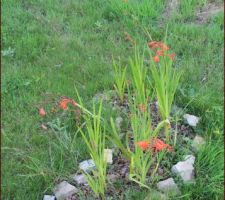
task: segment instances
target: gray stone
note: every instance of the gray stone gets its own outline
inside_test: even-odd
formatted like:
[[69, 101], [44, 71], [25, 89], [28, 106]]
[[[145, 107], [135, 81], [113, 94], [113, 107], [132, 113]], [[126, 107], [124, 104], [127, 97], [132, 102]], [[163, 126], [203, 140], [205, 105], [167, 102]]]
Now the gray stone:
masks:
[[44, 195], [44, 196], [43, 200], [55, 200], [55, 196], [49, 195]]
[[194, 165], [195, 160], [195, 156], [191, 155], [188, 155], [184, 156], [184, 161], [193, 165]]
[[204, 137], [203, 139], [201, 136], [196, 135], [192, 142], [192, 146], [191, 144], [193, 151], [195, 151], [196, 152], [200, 150], [205, 143]]
[[193, 182], [194, 180], [194, 168], [192, 164], [188, 162], [184, 161], [180, 162], [177, 163], [177, 164], [173, 166], [171, 171], [175, 174], [180, 176], [184, 183], [186, 183]]
[[75, 182], [79, 185], [87, 185], [87, 182], [83, 174], [78, 174], [80, 175], [73, 175], [73, 177], [72, 177]]
[[113, 162], [113, 158], [112, 160], [113, 156], [113, 152], [112, 149], [104, 149], [104, 158], [107, 163], [112, 164]]
[[167, 194], [174, 194], [172, 195], [180, 194], [180, 191], [178, 187], [174, 181], [173, 178], [169, 178], [163, 181], [158, 182], [157, 184], [157, 188], [161, 191]]
[[123, 122], [123, 118], [119, 116], [119, 117], [116, 118], [115, 123], [117, 129], [120, 130], [122, 122]]
[[196, 127], [199, 121], [199, 117], [193, 116], [195, 115], [186, 114], [183, 116], [184, 118], [190, 126], [195, 127]]
[[55, 190], [53, 190], [55, 195], [57, 199], [58, 200], [64, 200], [69, 197], [70, 197], [74, 194], [78, 192], [78, 189], [72, 185], [65, 181], [64, 181], [60, 183], [53, 189]]
[[88, 173], [95, 169], [96, 169], [96, 167], [94, 161], [91, 159], [83, 161], [80, 163], [79, 164], [79, 168], [85, 172]]

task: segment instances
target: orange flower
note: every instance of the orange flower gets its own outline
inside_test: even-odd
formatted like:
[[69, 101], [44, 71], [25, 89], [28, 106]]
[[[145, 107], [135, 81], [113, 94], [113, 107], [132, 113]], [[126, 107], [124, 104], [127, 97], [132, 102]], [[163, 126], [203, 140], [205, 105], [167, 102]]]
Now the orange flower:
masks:
[[42, 117], [46, 115], [46, 113], [43, 107], [42, 106], [39, 110], [39, 115], [42, 116]]
[[77, 103], [73, 100], [69, 99], [65, 97], [60, 101], [59, 106], [61, 109], [66, 110], [68, 105], [68, 103], [72, 103], [72, 105], [76, 107], [77, 105]]
[[143, 150], [143, 151], [149, 148], [149, 146], [150, 142], [147, 140], [143, 140], [145, 141], [140, 141], [135, 144]]
[[159, 42], [155, 41], [150, 42], [148, 44], [149, 48], [151, 48], [153, 50], [160, 47]]
[[159, 61], [159, 55], [158, 57], [157, 55], [153, 57], [153, 61], [156, 63], [160, 62]]
[[164, 56], [164, 52], [161, 50], [157, 50], [156, 55], [160, 56]]
[[157, 153], [157, 151], [161, 151], [166, 148], [170, 151], [174, 149], [169, 145], [164, 143], [162, 140], [158, 139], [154, 139], [153, 142], [152, 147]]
[[68, 103], [72, 102], [71, 101], [70, 99], [64, 98], [60, 101], [59, 105], [60, 103], [59, 107], [60, 106], [61, 109], [66, 110], [67, 108]]
[[146, 108], [144, 104], [140, 104], [139, 107], [140, 111], [142, 112], [146, 112]]
[[161, 42], [160, 46], [162, 50], [163, 51], [167, 51], [169, 48], [166, 44], [162, 43]]
[[173, 61], [174, 61], [175, 55], [177, 54], [174, 53], [166, 55]]

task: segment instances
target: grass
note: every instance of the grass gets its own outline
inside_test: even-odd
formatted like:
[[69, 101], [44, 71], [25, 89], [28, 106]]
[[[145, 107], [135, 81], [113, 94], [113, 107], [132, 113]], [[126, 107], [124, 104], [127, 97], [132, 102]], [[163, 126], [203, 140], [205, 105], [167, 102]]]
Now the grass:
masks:
[[[178, 91], [175, 97], [176, 103], [182, 107], [186, 106], [187, 112], [200, 116], [202, 120], [197, 132], [208, 138], [222, 139], [216, 135], [223, 131], [223, 34], [224, 24], [223, 13], [219, 13], [209, 19], [208, 23], [200, 25], [194, 23], [194, 16], [196, 12], [197, 6], [207, 3], [207, 1], [190, 0], [180, 5], [180, 11], [165, 21], [162, 17], [166, 5], [164, 0], [151, 1], [151, 6], [145, 1], [137, 8], [133, 6], [116, 7], [117, 0], [112, 4], [104, 0], [65, 1], [55, 0], [48, 0], [44, 2], [39, 0], [21, 1], [8, 0], [2, 2], [2, 95], [2, 172], [2, 199], [41, 199], [44, 193], [50, 193], [56, 182], [76, 172], [79, 161], [89, 157], [79, 134], [76, 137], [75, 144], [71, 144], [71, 140], [62, 139], [65, 143], [60, 142], [59, 137], [74, 137], [73, 123], [66, 120], [69, 116], [57, 113], [58, 122], [52, 115], [43, 119], [38, 116], [38, 108], [46, 98], [55, 99], [64, 95], [72, 98], [76, 97], [75, 85], [87, 106], [96, 92], [113, 89], [113, 78], [112, 55], [116, 60], [120, 55], [121, 61], [125, 65], [129, 63], [128, 57], [133, 55], [133, 49], [130, 43], [124, 40], [124, 32], [128, 32], [141, 48], [149, 39], [142, 29], [147, 28], [154, 40], [163, 40], [166, 26], [162, 21], [168, 23], [168, 32], [167, 41], [177, 55], [175, 65], [185, 71]], [[212, 148], [205, 149], [198, 157], [197, 164], [199, 177], [197, 187], [183, 190], [193, 199], [206, 199], [208, 195], [215, 199], [220, 199], [223, 186], [220, 171], [212, 169], [222, 167], [213, 158], [212, 153], [222, 155], [220, 144]], [[59, 127], [54, 132], [51, 128], [44, 132], [39, 126], [44, 122], [49, 122]], [[131, 190], [126, 190], [124, 199], [137, 199], [136, 194]], [[105, 107], [103, 115], [109, 115], [109, 109]], [[48, 103], [46, 110], [50, 114], [50, 108]], [[144, 195], [147, 191], [140, 191], [140, 195]], [[209, 179], [212, 187], [207, 187]], [[65, 147], [72, 146], [72, 151]], [[205, 171], [207, 171], [208, 178], [206, 178]]]

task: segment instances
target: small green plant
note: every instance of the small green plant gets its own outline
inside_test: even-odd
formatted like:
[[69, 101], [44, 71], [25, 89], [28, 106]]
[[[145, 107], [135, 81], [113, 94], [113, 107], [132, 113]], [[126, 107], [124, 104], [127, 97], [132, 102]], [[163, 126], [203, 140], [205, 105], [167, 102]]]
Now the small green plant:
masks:
[[131, 156], [131, 154], [128, 143], [128, 138], [126, 138], [126, 146], [122, 143], [121, 138], [119, 135], [117, 130], [116, 129], [115, 124], [113, 120], [113, 118], [110, 118], [111, 125], [112, 129], [112, 133], [111, 134], [107, 136], [109, 140], [111, 140], [121, 151], [123, 155], [126, 159], [130, 160]]
[[133, 137], [135, 146], [135, 148], [131, 155], [130, 168], [130, 172], [129, 176], [132, 181], [137, 182], [141, 186], [149, 188], [145, 184], [146, 180], [146, 176], [152, 163], [152, 153], [153, 152], [149, 151], [146, 153], [139, 147], [135, 145], [140, 141], [147, 140], [150, 138], [151, 134], [151, 122], [150, 113], [146, 110], [141, 111], [138, 107], [137, 105], [132, 105], [131, 113], [130, 117], [132, 132]]
[[136, 96], [139, 103], [140, 104], [146, 102], [146, 97], [147, 99], [148, 95], [146, 95], [146, 83], [147, 73], [147, 69], [144, 65], [143, 60], [144, 62], [144, 55], [140, 55], [140, 53], [135, 48], [135, 54], [134, 59], [130, 59], [130, 64], [132, 75], [132, 82], [135, 95]]
[[105, 128], [102, 128], [101, 121], [102, 102], [101, 101], [99, 108], [98, 113], [96, 113], [96, 109], [94, 105], [93, 106], [93, 116], [88, 115], [84, 117], [85, 119], [87, 131], [87, 136], [81, 129], [81, 133], [84, 140], [87, 146], [89, 152], [96, 166], [96, 170], [92, 170], [93, 176], [87, 173], [85, 173], [85, 177], [89, 185], [96, 195], [98, 197], [103, 198], [105, 192], [106, 184], [106, 170], [107, 164], [105, 158], [104, 160], [105, 139]]
[[[167, 52], [169, 48], [164, 43], [160, 42], [154, 42], [154, 41], [149, 43], [149, 47], [153, 50], [157, 50], [155, 56], [152, 56], [152, 54], [150, 50], [149, 52], [151, 64], [150, 68], [152, 80], [151, 84], [152, 84], [156, 92], [158, 103], [160, 114], [163, 120], [169, 119], [170, 115], [171, 108], [174, 98], [175, 93], [181, 76], [181, 72], [174, 68], [172, 66], [175, 54], [168, 54]], [[167, 126], [165, 128], [165, 135], [168, 142], [170, 137], [169, 132]]]
[[115, 82], [114, 87], [122, 103], [124, 99], [124, 95], [126, 86], [126, 67], [122, 67], [121, 65], [117, 65], [115, 62], [114, 60], [113, 62], [115, 77]]
[[[150, 142], [153, 147], [156, 143], [157, 139], [159, 132], [165, 125], [168, 126], [169, 122], [167, 119], [159, 123], [155, 129], [153, 130], [151, 123], [150, 110], [149, 106], [147, 106], [147, 101], [141, 105], [137, 104], [138, 101], [132, 98], [131, 111], [130, 119], [131, 125], [132, 130], [133, 140], [135, 147], [134, 151], [131, 153], [130, 168], [130, 172], [129, 176], [132, 181], [137, 182], [140, 186], [144, 187], [149, 188], [146, 184], [146, 177], [148, 173], [150, 168], [154, 162], [153, 159], [154, 153], [152, 148], [150, 148]], [[160, 159], [157, 159], [157, 164], [154, 171], [151, 175], [153, 177], [157, 169], [162, 158], [160, 155]], [[158, 149], [160, 151], [164, 149]]]

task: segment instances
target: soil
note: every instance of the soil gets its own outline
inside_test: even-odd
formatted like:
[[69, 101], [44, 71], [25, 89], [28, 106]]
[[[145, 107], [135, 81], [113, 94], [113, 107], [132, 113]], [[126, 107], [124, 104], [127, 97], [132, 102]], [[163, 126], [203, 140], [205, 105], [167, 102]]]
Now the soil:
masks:
[[164, 14], [163, 12], [163, 17], [164, 19], [168, 19], [172, 14], [174, 12], [178, 9], [179, 4], [179, 0], [169, 0], [166, 7]]
[[196, 23], [201, 24], [206, 23], [209, 18], [213, 15], [217, 14], [218, 12], [223, 11], [224, 7], [223, 5], [219, 5], [214, 3], [210, 3], [208, 4], [204, 7], [200, 9], [199, 10], [197, 14], [197, 16]]
[[[136, 187], [136, 184], [130, 181], [128, 177], [129, 169], [129, 162], [122, 156], [121, 152], [118, 152], [117, 155], [114, 155], [113, 164], [108, 166], [107, 175], [107, 186], [106, 197], [112, 197], [117, 196], [117, 198], [122, 195], [124, 190], [129, 187]], [[111, 101], [112, 106], [124, 113], [129, 114], [129, 109], [128, 98], [126, 94], [123, 103], [117, 97], [113, 97]], [[178, 138], [186, 137], [193, 140], [194, 134], [192, 129], [188, 126], [178, 122], [177, 127]], [[158, 114], [157, 103], [154, 101], [150, 103], [151, 114], [152, 120], [152, 126], [155, 127], [160, 122], [160, 118]], [[159, 177], [160, 180], [168, 178], [168, 171], [170, 171], [170, 167], [166, 165], [161, 164], [157, 170], [155, 175]], [[76, 186], [81, 190], [83, 195], [87, 198], [91, 196], [94, 196], [93, 193], [88, 185]], [[156, 160], [150, 169], [147, 177], [149, 180], [152, 173], [156, 166]], [[175, 123], [171, 123], [172, 133], [174, 133], [176, 127]], [[123, 188], [115, 186], [115, 183], [119, 181], [123, 186]], [[79, 195], [75, 195], [69, 200], [75, 200], [80, 198]], [[134, 146], [132, 140], [130, 140], [131, 142], [130, 146], [132, 150]], [[182, 143], [187, 143], [181, 139], [179, 146], [182, 146]], [[164, 134], [160, 134], [159, 138], [164, 138]], [[154, 161], [157, 159], [153, 157]], [[172, 134], [172, 140], [174, 135]], [[127, 131], [130, 132], [130, 130]]]

